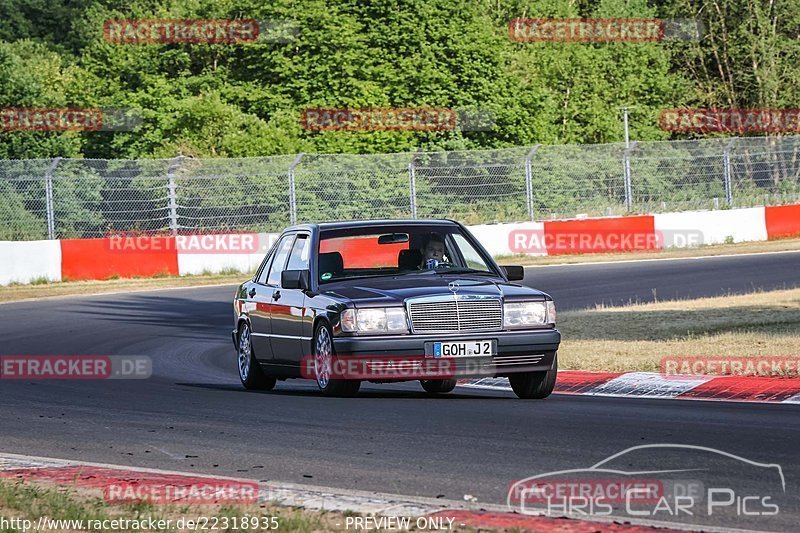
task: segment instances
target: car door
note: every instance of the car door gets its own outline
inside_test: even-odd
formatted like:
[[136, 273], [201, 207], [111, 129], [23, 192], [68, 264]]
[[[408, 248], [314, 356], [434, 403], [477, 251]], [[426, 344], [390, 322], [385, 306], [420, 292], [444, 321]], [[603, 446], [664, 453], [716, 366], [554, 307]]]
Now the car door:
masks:
[[284, 268], [290, 252], [295, 236], [294, 234], [285, 234], [279, 241], [272, 255], [272, 259], [260, 272], [248, 295], [254, 306], [250, 313], [252, 344], [257, 361], [272, 362], [273, 354], [270, 339], [272, 334], [271, 315], [271, 307], [274, 301], [274, 296], [280, 281], [280, 273]]
[[[302, 342], [310, 342], [310, 338], [304, 337], [304, 321], [306, 320], [305, 305], [307, 297], [304, 291], [297, 289], [289, 289], [278, 287], [274, 293], [271, 308], [271, 321], [272, 333], [270, 339], [274, 363], [298, 365], [302, 356]], [[285, 270], [308, 270], [311, 245], [310, 235], [306, 233], [298, 233], [294, 242]]]

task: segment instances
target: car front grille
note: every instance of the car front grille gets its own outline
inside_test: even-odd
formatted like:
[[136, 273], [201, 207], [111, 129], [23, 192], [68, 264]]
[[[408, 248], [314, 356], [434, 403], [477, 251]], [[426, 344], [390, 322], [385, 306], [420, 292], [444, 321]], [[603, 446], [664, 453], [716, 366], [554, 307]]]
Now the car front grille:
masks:
[[502, 304], [498, 298], [472, 297], [465, 295], [455, 297], [449, 296], [408, 301], [408, 310], [413, 333], [435, 332], [490, 331], [502, 329]]

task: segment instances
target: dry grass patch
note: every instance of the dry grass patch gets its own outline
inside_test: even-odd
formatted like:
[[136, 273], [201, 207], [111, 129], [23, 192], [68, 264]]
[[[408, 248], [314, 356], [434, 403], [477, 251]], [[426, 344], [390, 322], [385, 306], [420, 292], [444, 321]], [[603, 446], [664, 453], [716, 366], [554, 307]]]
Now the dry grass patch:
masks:
[[662, 357], [795, 357], [800, 356], [800, 289], [787, 290], [688, 300], [681, 300], [616, 307], [599, 306], [585, 310], [563, 312], [559, 314], [559, 327], [564, 337], [559, 353], [559, 366], [564, 369], [619, 371], [659, 371]]

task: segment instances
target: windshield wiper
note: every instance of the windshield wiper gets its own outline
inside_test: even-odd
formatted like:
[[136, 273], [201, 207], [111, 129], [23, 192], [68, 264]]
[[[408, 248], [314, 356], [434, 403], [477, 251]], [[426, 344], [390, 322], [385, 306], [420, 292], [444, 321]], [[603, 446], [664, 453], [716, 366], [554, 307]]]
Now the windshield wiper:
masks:
[[497, 274], [491, 272], [474, 269], [466, 267], [458, 267], [456, 268], [450, 268], [436, 269], [435, 271], [440, 274], [447, 274], [451, 273], [458, 274], [471, 274], [486, 275], [497, 276]]
[[390, 273], [385, 273], [383, 274], [357, 275], [338, 278], [332, 278], [325, 281], [328, 283], [343, 281], [347, 281], [357, 279], [364, 279], [369, 278], [386, 277], [395, 276], [398, 274]]
[[421, 275], [444, 274], [466, 274], [487, 275], [497, 277], [498, 274], [491, 272], [478, 270], [466, 267], [458, 267], [452, 268], [444, 267], [435, 269], [411, 270], [401, 272], [397, 274], [397, 276], [410, 275]]

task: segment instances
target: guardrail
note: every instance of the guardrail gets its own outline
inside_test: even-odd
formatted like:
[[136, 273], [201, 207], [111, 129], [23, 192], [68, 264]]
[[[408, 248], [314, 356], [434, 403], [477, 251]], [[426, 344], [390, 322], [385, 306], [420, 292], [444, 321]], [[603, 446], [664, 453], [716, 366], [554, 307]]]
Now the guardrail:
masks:
[[[694, 211], [622, 217], [606, 217], [549, 221], [476, 225], [469, 228], [493, 256], [520, 254], [545, 255], [641, 251], [655, 251], [664, 248], [763, 240], [800, 235], [800, 204], [712, 211]], [[166, 236], [162, 235], [116, 236], [101, 238], [28, 241], [0, 241], [0, 284], [90, 279], [98, 279], [228, 272], [253, 272], [279, 234], [275, 233], [254, 234], [192, 235]]]

